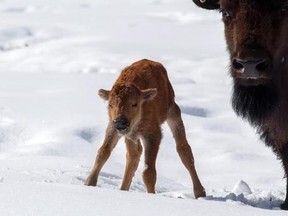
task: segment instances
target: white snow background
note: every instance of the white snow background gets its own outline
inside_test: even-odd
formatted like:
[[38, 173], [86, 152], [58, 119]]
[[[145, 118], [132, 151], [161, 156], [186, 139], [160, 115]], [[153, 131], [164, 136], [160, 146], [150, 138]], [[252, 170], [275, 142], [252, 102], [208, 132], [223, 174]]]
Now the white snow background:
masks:
[[[0, 0], [0, 215], [23, 216], [63, 215], [131, 216], [168, 215], [179, 216], [192, 215], [196, 216], [211, 215], [215, 216], [260, 215], [284, 215], [288, 213], [278, 209], [285, 196], [285, 181], [280, 163], [270, 149], [265, 147], [248, 123], [236, 117], [230, 105], [231, 80], [228, 74], [228, 60], [220, 15], [216, 12], [200, 10], [189, 0], [147, 0], [143, 1], [121, 0], [54, 0]], [[177, 155], [173, 138], [166, 124], [163, 125], [163, 138], [157, 162], [157, 170], [158, 174], [156, 195], [146, 194], [141, 177], [143, 157], [133, 181], [130, 192], [123, 192], [118, 189], [124, 171], [125, 159], [125, 147], [123, 140], [119, 143], [101, 173], [97, 187], [85, 187], [83, 183], [93, 164], [96, 152], [102, 142], [108, 118], [106, 105], [97, 94], [98, 89], [103, 88], [109, 89], [123, 68], [142, 58], [148, 58], [162, 63], [166, 68], [176, 93], [176, 100], [181, 108], [189, 142], [193, 150], [199, 175], [207, 192], [207, 197], [196, 200], [193, 195], [190, 177]]]

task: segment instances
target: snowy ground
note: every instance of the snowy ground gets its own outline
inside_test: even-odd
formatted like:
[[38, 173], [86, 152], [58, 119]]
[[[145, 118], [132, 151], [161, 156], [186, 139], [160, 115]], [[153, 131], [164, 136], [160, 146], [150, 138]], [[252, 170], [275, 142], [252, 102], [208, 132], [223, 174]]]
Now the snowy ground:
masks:
[[[143, 1], [121, 0], [90, 1], [86, 0], [53, 1], [43, 0], [0, 0], [0, 204], [0, 215], [97, 215], [102, 216], [121, 215], [222, 215], [285, 215], [285, 211], [279, 211], [279, 204], [284, 200], [285, 182], [280, 164], [272, 152], [261, 143], [249, 125], [236, 117], [230, 105], [231, 81], [228, 75], [227, 56], [223, 34], [223, 29], [219, 14], [198, 9], [190, 0], [147, 0]], [[149, 58], [163, 63], [167, 69], [176, 93], [176, 99], [182, 110], [188, 138], [192, 147], [196, 161], [197, 169], [208, 196], [204, 199], [194, 200], [189, 176], [178, 158], [172, 136], [166, 125], [162, 125], [164, 135], [157, 163], [158, 178], [157, 183], [157, 195], [146, 194], [141, 179], [142, 160], [133, 182], [130, 193], [118, 191], [124, 169], [125, 155], [125, 148], [121, 140], [101, 173], [98, 187], [84, 187], [83, 183], [94, 161], [96, 151], [101, 144], [108, 118], [105, 103], [96, 95], [99, 88], [110, 88], [122, 68], [141, 58]]]

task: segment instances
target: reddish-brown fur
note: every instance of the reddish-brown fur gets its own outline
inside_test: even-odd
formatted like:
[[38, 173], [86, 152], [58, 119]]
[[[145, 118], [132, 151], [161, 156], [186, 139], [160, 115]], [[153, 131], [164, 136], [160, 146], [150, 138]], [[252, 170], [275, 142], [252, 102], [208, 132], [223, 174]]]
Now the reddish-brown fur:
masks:
[[108, 100], [109, 123], [106, 131], [106, 135], [104, 141], [97, 154], [94, 166], [85, 184], [95, 186], [97, 183], [97, 178], [102, 167], [109, 157], [113, 149], [121, 137], [125, 138], [127, 152], [126, 159], [126, 167], [121, 187], [121, 190], [129, 190], [131, 182], [138, 165], [142, 151], [142, 144], [144, 148], [145, 169], [142, 176], [148, 193], [155, 193], [156, 175], [156, 170], [155, 163], [160, 143], [162, 137], [161, 130], [161, 126], [164, 121], [167, 121], [175, 139], [178, 153], [183, 163], [189, 172], [194, 186], [194, 191], [195, 197], [201, 197], [205, 196], [205, 191], [197, 175], [194, 165], [194, 160], [191, 149], [186, 139], [185, 130], [181, 117], [180, 109], [174, 100], [174, 92], [167, 75], [165, 68], [159, 63], [144, 59], [134, 63], [123, 70], [110, 91], [99, 89], [99, 94], [103, 99]]
[[[265, 144], [271, 147], [276, 154], [281, 159], [286, 176], [288, 175], [288, 83], [288, 0], [192, 0], [199, 6], [208, 9], [217, 9], [222, 13], [225, 30], [225, 35], [230, 58], [231, 67], [230, 73], [234, 81], [232, 103], [233, 107], [237, 114], [243, 118], [248, 120], [257, 130]], [[286, 198], [280, 208], [288, 210], [288, 179], [286, 179]]]

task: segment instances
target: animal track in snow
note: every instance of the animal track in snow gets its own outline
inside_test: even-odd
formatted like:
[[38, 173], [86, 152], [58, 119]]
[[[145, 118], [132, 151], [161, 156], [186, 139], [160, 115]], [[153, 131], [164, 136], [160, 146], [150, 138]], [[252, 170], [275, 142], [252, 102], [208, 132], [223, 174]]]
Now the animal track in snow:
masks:
[[86, 141], [90, 143], [94, 142], [95, 138], [97, 135], [97, 130], [95, 128], [91, 128], [87, 127], [89, 128], [85, 128], [78, 130], [75, 132], [77, 136]]
[[193, 116], [206, 118], [207, 116], [208, 118], [208, 110], [207, 110], [203, 108], [194, 107], [180, 106], [180, 108], [182, 112], [182, 113]]
[[16, 7], [9, 7], [5, 9], [4, 10], [5, 13], [27, 13], [38, 12], [42, 12], [47, 10], [47, 7], [43, 6], [39, 6], [31, 5], [30, 6], [20, 7], [22, 6]]

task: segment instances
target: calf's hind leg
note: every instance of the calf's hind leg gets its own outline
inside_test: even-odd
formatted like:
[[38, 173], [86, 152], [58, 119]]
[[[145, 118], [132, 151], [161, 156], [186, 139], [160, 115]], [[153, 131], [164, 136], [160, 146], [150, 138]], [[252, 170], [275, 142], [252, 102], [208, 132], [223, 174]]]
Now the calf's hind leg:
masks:
[[85, 182], [85, 185], [90, 186], [96, 186], [98, 177], [99, 174], [101, 169], [105, 163], [108, 159], [112, 151], [120, 138], [115, 130], [112, 126], [108, 125], [106, 132], [104, 141], [97, 153], [95, 162], [91, 172]]
[[132, 141], [126, 138], [125, 140], [127, 152], [126, 157], [126, 166], [124, 175], [121, 187], [120, 189], [123, 190], [129, 190], [134, 174], [137, 169], [142, 151], [142, 147], [139, 139], [136, 144]]
[[190, 146], [187, 141], [186, 137], [185, 128], [181, 117], [181, 113], [180, 109], [176, 103], [174, 103], [171, 107], [168, 114], [167, 121], [168, 124], [172, 132], [174, 138], [176, 142], [177, 151], [180, 157], [182, 162], [184, 165], [188, 170], [192, 180], [193, 184], [194, 194], [196, 198], [201, 197], [205, 197], [206, 195], [205, 190], [200, 181], [197, 174], [194, 163], [194, 159], [192, 151]]

